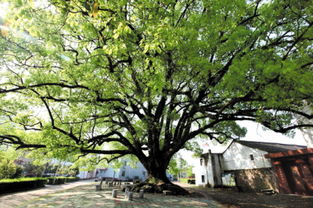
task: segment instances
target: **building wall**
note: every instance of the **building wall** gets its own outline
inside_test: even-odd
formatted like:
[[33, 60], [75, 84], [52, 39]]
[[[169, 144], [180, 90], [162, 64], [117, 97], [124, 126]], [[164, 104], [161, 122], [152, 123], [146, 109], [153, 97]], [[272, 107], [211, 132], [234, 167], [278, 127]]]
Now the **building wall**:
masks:
[[223, 164], [223, 156], [220, 154], [211, 154], [212, 174], [213, 172], [213, 182], [210, 183], [212, 187], [222, 186], [222, 182]]
[[[233, 171], [239, 170], [243, 170], [242, 172], [238, 171], [237, 175], [239, 174], [241, 179], [244, 175], [250, 179], [255, 179], [262, 174], [255, 171], [251, 172], [256, 172], [256, 177], [248, 174], [253, 169], [266, 168], [270, 168], [272, 167], [270, 159], [264, 157], [267, 152], [257, 149], [251, 148], [236, 142], [233, 142], [227, 149], [223, 154], [206, 154], [204, 159], [202, 157], [202, 165], [200, 165], [200, 159], [199, 159], [195, 169], [195, 173], [196, 185], [206, 185], [208, 184], [213, 187], [221, 185], [228, 185], [233, 184], [230, 177], [227, 173], [236, 173]], [[228, 184], [223, 184], [222, 180], [223, 181], [227, 183]], [[245, 170], [250, 170], [247, 172], [243, 171]], [[253, 184], [251, 181], [249, 183]], [[260, 182], [256, 182], [257, 184]]]
[[[210, 187], [214, 187], [222, 185], [222, 180], [221, 173], [223, 172], [222, 167], [222, 163], [223, 159], [221, 154], [213, 154], [207, 153], [209, 154], [205, 154], [205, 156], [198, 160], [199, 162], [196, 166], [195, 171], [195, 175], [196, 185], [209, 185]], [[201, 162], [199, 161], [202, 160]]]
[[206, 157], [203, 158], [205, 170], [205, 185], [214, 186], [214, 174], [217, 173], [213, 170], [214, 168], [214, 163], [213, 165], [214, 158], [212, 158], [212, 154], [206, 154]]
[[105, 169], [100, 170], [99, 168], [98, 172], [97, 177], [112, 178], [114, 178], [122, 180], [129, 180], [138, 179], [142, 181], [146, 179], [147, 177], [147, 172], [143, 165], [139, 162], [135, 165], [137, 165], [137, 167], [131, 167], [127, 165], [127, 161], [123, 161], [126, 163], [120, 169], [116, 170], [112, 169], [114, 168], [109, 167]]
[[235, 170], [234, 172], [236, 184], [238, 188], [240, 191], [249, 192], [259, 192], [262, 190], [266, 189], [270, 189], [275, 191], [278, 192], [278, 185], [276, 180], [274, 171], [270, 168], [263, 168], [259, 169], [253, 169]]
[[82, 179], [84, 179], [95, 178], [96, 176], [96, 171], [92, 170], [93, 171], [80, 171], [78, 175], [76, 176]]
[[196, 185], [204, 185], [208, 183], [208, 179], [207, 172], [208, 172], [207, 168], [204, 164], [204, 159], [202, 159], [202, 160], [203, 161], [201, 165], [200, 162], [201, 159], [199, 159], [198, 161], [197, 159], [197, 164], [195, 164], [195, 168], [193, 170], [195, 174], [195, 179]]
[[257, 149], [251, 148], [235, 142], [233, 142], [228, 149], [224, 152], [223, 157], [223, 170], [227, 171], [234, 170], [248, 169], [265, 168], [270, 168], [271, 166], [270, 160], [264, 157], [264, 155], [268, 153], [267, 152]]
[[97, 177], [100, 178], [102, 177], [107, 178], [116, 178], [117, 176], [117, 175], [113, 168], [105, 168], [107, 169], [98, 170], [98, 172]]
[[293, 194], [308, 195], [313, 196], [313, 148], [308, 148], [306, 149], [300, 149], [291, 151], [268, 154], [267, 157], [271, 158], [276, 174], [280, 192], [287, 194]]
[[236, 142], [233, 142], [223, 154], [206, 154], [202, 161], [202, 165], [200, 165], [200, 158], [195, 170], [196, 185], [205, 185], [210, 184], [212, 187], [222, 185], [228, 186], [234, 184], [233, 178], [235, 178], [242, 188], [243, 191], [258, 191], [262, 189], [272, 189], [278, 191], [275, 177], [271, 168], [272, 166], [270, 160], [264, 156], [267, 152], [257, 149], [251, 148]]
[[142, 181], [146, 179], [147, 177], [147, 172], [143, 165], [139, 162], [137, 163], [137, 167], [131, 167], [127, 165], [121, 167], [118, 173], [118, 178], [124, 180], [134, 179], [138, 179]]
[[78, 175], [76, 176], [82, 179], [86, 179], [87, 177], [87, 175], [88, 171], [80, 171]]

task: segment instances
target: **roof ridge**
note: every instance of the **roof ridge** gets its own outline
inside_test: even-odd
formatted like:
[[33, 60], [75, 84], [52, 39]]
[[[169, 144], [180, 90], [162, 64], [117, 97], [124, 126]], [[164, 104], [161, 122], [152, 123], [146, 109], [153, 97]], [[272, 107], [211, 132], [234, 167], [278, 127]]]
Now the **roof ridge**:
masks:
[[306, 147], [306, 145], [296, 144], [289, 144], [281, 143], [271, 142], [257, 141], [243, 140], [232, 140], [239, 143], [242, 142], [249, 142], [256, 143], [271, 144], [277, 144], [281, 145], [296, 146], [301, 146]]

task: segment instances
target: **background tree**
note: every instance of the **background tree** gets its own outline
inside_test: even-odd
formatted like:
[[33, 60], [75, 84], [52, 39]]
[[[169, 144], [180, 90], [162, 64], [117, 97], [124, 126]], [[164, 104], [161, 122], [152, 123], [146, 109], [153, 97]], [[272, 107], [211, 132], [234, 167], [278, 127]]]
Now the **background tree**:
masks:
[[39, 177], [43, 176], [44, 171], [45, 167], [44, 165], [36, 165], [31, 162], [30, 162], [23, 164], [23, 169], [25, 176], [30, 177], [30, 176], [33, 177]]
[[[181, 178], [192, 177], [194, 177], [192, 172], [193, 166], [188, 164], [186, 160], [180, 155], [182, 154], [175, 154], [171, 159], [171, 160], [168, 167], [168, 173], [172, 174], [179, 181], [181, 181]], [[183, 182], [187, 182], [187, 179], [186, 181]]]
[[190, 145], [191, 140], [201, 135], [222, 141], [226, 139], [243, 137], [246, 130], [237, 126], [236, 121], [243, 120], [256, 121], [277, 132], [286, 133], [295, 128], [313, 126], [305, 123], [300, 125], [294, 123], [293, 115], [297, 114], [310, 120], [313, 116], [302, 111], [303, 101], [311, 103], [313, 86], [312, 73], [312, 31], [313, 18], [311, 1], [291, 1], [199, 0], [127, 1], [123, 0], [107, 1], [52, 0], [27, 2], [10, 0], [10, 7], [5, 24], [1, 28], [0, 44], [1, 64], [0, 102], [1, 117], [0, 136], [1, 142], [13, 144], [20, 148], [33, 148], [53, 157], [64, 158], [77, 154], [100, 154], [109, 161], [127, 155], [135, 155], [147, 170], [150, 178], [157, 182], [170, 183], [165, 173], [171, 158], [179, 150]]

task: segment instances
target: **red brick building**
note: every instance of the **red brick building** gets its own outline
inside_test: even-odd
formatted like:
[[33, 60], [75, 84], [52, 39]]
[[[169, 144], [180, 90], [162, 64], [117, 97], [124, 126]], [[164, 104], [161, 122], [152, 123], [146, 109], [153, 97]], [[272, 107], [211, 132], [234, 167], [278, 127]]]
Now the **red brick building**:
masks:
[[307, 148], [305, 149], [291, 150], [284, 152], [270, 153], [264, 156], [270, 158], [277, 177], [277, 180], [280, 193], [293, 194], [309, 195], [313, 195], [313, 148]]

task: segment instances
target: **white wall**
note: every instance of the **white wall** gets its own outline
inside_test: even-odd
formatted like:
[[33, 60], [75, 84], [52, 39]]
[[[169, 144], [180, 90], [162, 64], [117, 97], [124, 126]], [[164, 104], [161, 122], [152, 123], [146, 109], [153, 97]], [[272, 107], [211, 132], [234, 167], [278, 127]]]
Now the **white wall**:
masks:
[[116, 172], [115, 172], [113, 168], [105, 168], [107, 169], [98, 172], [97, 177], [113, 178], [117, 178], [118, 176]]
[[[109, 167], [104, 170], [100, 171], [99, 169], [97, 176], [97, 177], [114, 178], [123, 180], [134, 179], [137, 177], [141, 180], [143, 181], [144, 180], [147, 178], [147, 172], [143, 165], [139, 162], [136, 165], [138, 166], [133, 168], [127, 165], [127, 162], [126, 160], [126, 165], [122, 166], [119, 170], [114, 170], [113, 168]], [[123, 177], [123, 173], [124, 171], [124, 175]]]
[[78, 175], [76, 176], [82, 179], [85, 179], [92, 178], [96, 177], [96, 171], [80, 171]]
[[[220, 163], [220, 158], [223, 162], [223, 160], [220, 154], [206, 154], [206, 159], [202, 158], [202, 166], [199, 159], [193, 171], [194, 171], [195, 175], [196, 185], [204, 185], [208, 184], [213, 187], [217, 185], [221, 185], [222, 181], [221, 176], [221, 172], [224, 170], [221, 170]], [[212, 160], [214, 160], [214, 168], [213, 165]], [[216, 180], [214, 180], [214, 175], [216, 176]], [[204, 181], [203, 178], [202, 178], [204, 175]]]
[[[262, 168], [266, 168], [271, 167], [271, 165], [270, 160], [264, 157], [264, 154], [267, 154], [267, 152], [258, 149], [254, 149], [243, 145], [236, 142], [233, 142], [228, 149], [224, 152], [223, 157], [224, 160], [223, 165], [223, 169], [226, 170], [234, 170], [247, 169]], [[250, 155], [253, 155], [254, 160], [251, 160]]]
[[78, 177], [82, 179], [88, 178], [87, 177], [87, 173], [89, 172], [85, 171], [80, 171], [78, 175], [76, 176]]
[[214, 186], [214, 172], [212, 163], [214, 159], [211, 154], [208, 154], [208, 156], [207, 161], [208, 161], [206, 165], [205, 163], [206, 167], [206, 178], [205, 182], [206, 182], [205, 184], [209, 183], [210, 185]]
[[[147, 172], [143, 165], [139, 162], [136, 165], [138, 166], [133, 168], [127, 165], [122, 167], [121, 167], [118, 173], [118, 178], [125, 180], [130, 179], [135, 179], [136, 177], [143, 181], [144, 180], [147, 178]], [[123, 177], [122, 174], [124, 171], [125, 173], [125, 175]]]
[[[221, 160], [222, 169], [221, 172], [226, 171], [246, 169], [263, 168], [267, 168], [271, 167], [271, 163], [269, 159], [265, 158], [264, 155], [268, 153], [261, 150], [248, 147], [243, 145], [236, 142], [233, 142], [229, 147], [223, 154]], [[196, 181], [196, 185], [204, 185], [208, 183], [214, 186], [214, 179], [213, 181], [214, 176], [212, 166], [212, 159], [209, 154], [208, 160], [208, 164], [206, 166], [203, 158], [202, 167], [200, 164], [200, 159], [198, 159], [194, 169], [195, 177]], [[203, 183], [202, 179], [202, 175], [204, 175], [205, 179]], [[253, 160], [251, 160], [251, 155], [253, 156]], [[215, 162], [217, 166], [217, 161], [215, 161]], [[218, 177], [220, 173], [217, 173]]]
[[[208, 180], [207, 173], [208, 172], [206, 168], [208, 167], [204, 166], [204, 159], [202, 165], [200, 165], [200, 159], [201, 158], [197, 159], [197, 161], [193, 170], [195, 175], [195, 179], [196, 185], [203, 185], [207, 184]], [[204, 183], [203, 181], [202, 183], [202, 175], [204, 175], [205, 179]]]

